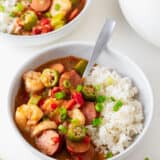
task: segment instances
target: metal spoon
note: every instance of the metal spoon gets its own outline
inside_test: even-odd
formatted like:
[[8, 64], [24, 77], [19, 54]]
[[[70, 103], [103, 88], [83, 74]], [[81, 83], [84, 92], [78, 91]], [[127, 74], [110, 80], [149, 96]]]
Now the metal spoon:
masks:
[[106, 20], [106, 21], [98, 37], [97, 41], [93, 50], [92, 56], [91, 57], [85, 70], [83, 74], [83, 77], [86, 77], [95, 63], [98, 58], [102, 52], [102, 49], [103, 51], [105, 45], [108, 44], [110, 38], [114, 29], [116, 22], [113, 20]]

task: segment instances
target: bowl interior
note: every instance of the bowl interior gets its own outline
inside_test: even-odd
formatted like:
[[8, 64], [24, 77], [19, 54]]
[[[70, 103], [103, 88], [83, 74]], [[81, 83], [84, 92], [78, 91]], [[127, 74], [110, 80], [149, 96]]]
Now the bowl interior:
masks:
[[[10, 120], [12, 124], [13, 127], [17, 133], [17, 138], [21, 139], [25, 144], [31, 150], [36, 154], [43, 159], [52, 159], [44, 155], [37, 150], [35, 149], [23, 139], [18, 130], [14, 122], [14, 110], [15, 112], [14, 106], [15, 96], [18, 90], [20, 83], [21, 75], [26, 71], [30, 69], [34, 69], [35, 68], [41, 64], [45, 63], [50, 60], [54, 59], [71, 55], [84, 58], [88, 60], [91, 55], [91, 52], [93, 48], [93, 45], [85, 43], [68, 43], [64, 44], [55, 46], [57, 47], [52, 47], [47, 49], [43, 51], [39, 54], [27, 62], [17, 73], [13, 79], [9, 92], [8, 101], [8, 108]], [[137, 137], [137, 138], [130, 147], [129, 147], [123, 152], [117, 156], [116, 156], [111, 160], [118, 159], [136, 145], [142, 137], [148, 128], [152, 117], [153, 104], [153, 100], [152, 91], [148, 82], [145, 76], [141, 70], [132, 61], [118, 53], [113, 51], [110, 48], [108, 51], [104, 51], [100, 57], [98, 61], [98, 64], [104, 65], [108, 67], [109, 68], [117, 70], [122, 75], [130, 77], [133, 81], [134, 84], [138, 87], [139, 91], [139, 98], [143, 105], [144, 109], [145, 118], [144, 125], [144, 129], [142, 134]]]

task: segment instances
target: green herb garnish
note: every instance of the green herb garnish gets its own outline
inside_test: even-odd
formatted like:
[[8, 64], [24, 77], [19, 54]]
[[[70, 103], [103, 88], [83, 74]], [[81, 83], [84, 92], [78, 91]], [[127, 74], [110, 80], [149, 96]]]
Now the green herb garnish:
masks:
[[100, 95], [102, 96], [98, 96], [96, 100], [98, 103], [102, 103], [105, 102], [106, 98], [106, 96]]
[[65, 134], [67, 132], [67, 128], [62, 125], [60, 125], [59, 124], [58, 129], [62, 134]]
[[103, 104], [101, 103], [97, 103], [95, 106], [95, 108], [97, 112], [101, 112], [103, 109]]
[[102, 118], [100, 116], [99, 118], [95, 118], [92, 122], [93, 127], [95, 127], [99, 126], [102, 122]]
[[59, 92], [55, 93], [55, 98], [58, 100], [64, 99], [66, 96], [65, 92], [61, 91], [63, 92]]
[[62, 121], [66, 120], [67, 116], [67, 112], [66, 108], [62, 107], [61, 107], [59, 111], [60, 113], [60, 117]]
[[61, 5], [57, 3], [56, 5], [55, 3], [55, 10], [58, 11], [60, 10], [61, 6]]
[[123, 106], [123, 102], [120, 100], [118, 100], [113, 107], [113, 111], [115, 112], [119, 111], [119, 109]]
[[82, 85], [78, 85], [76, 88], [77, 91], [80, 92], [82, 91], [83, 86]]
[[112, 152], [108, 152], [105, 157], [105, 158], [109, 159], [107, 158], [112, 158], [113, 156]]

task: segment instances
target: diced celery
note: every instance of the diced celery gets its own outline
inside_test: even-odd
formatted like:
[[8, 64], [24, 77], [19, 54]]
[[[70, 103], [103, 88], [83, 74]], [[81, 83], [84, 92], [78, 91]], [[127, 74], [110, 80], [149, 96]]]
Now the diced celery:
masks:
[[29, 100], [28, 103], [28, 104], [32, 104], [37, 105], [41, 98], [41, 96], [36, 95], [32, 95]]

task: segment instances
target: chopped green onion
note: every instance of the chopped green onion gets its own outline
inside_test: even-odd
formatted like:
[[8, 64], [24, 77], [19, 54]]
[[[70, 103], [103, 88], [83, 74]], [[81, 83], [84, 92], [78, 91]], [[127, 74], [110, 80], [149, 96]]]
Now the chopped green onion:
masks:
[[47, 18], [51, 18], [52, 16], [50, 12], [46, 12], [45, 15]]
[[116, 100], [112, 95], [110, 98], [114, 103]]
[[17, 13], [18, 11], [18, 13], [23, 11], [24, 9], [24, 7], [22, 3], [17, 3], [16, 6], [15, 6], [13, 11]]
[[76, 89], [78, 92], [81, 92], [83, 87], [82, 85], [78, 85]]
[[67, 112], [66, 108], [62, 107], [60, 109], [60, 117], [63, 122], [67, 117]]
[[71, 82], [68, 80], [64, 80], [63, 85], [65, 88], [70, 88], [71, 86]]
[[57, 3], [56, 5], [55, 3], [55, 10], [58, 11], [60, 10], [61, 6], [61, 5]]
[[4, 12], [5, 11], [5, 7], [2, 5], [0, 5], [0, 12]]
[[101, 103], [97, 103], [95, 106], [95, 108], [97, 112], [101, 112], [103, 109], [103, 104]]
[[58, 129], [62, 134], [65, 134], [67, 132], [67, 128], [62, 125], [60, 125], [59, 124]]
[[102, 96], [98, 96], [96, 101], [100, 103], [101, 103], [105, 102], [106, 98], [106, 96], [100, 95]]
[[116, 100], [113, 96], [109, 97], [111, 96], [106, 96], [106, 101], [109, 102], [110, 101], [115, 102]]
[[118, 100], [113, 107], [113, 111], [117, 112], [123, 105], [123, 102], [120, 100]]
[[97, 92], [100, 91], [100, 87], [101, 89], [100, 85], [94, 85], [94, 87]]
[[113, 156], [112, 152], [108, 152], [105, 157], [106, 158], [112, 158]]
[[15, 17], [17, 15], [13, 12], [10, 12], [9, 15], [11, 17]]
[[41, 98], [41, 96], [36, 95], [32, 95], [29, 100], [28, 103], [28, 104], [32, 105], [30, 104], [37, 105]]
[[63, 92], [59, 92], [55, 93], [55, 98], [58, 100], [64, 99], [66, 96], [65, 92], [61, 91]]
[[100, 116], [99, 118], [95, 118], [92, 122], [93, 127], [95, 127], [99, 126], [102, 122], [102, 118]]

